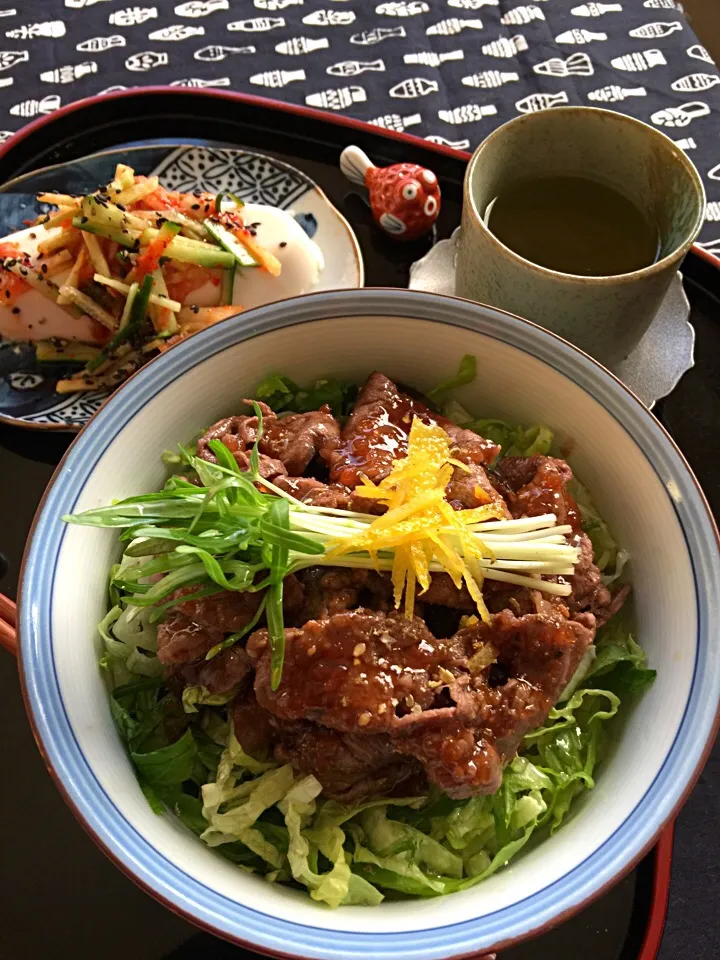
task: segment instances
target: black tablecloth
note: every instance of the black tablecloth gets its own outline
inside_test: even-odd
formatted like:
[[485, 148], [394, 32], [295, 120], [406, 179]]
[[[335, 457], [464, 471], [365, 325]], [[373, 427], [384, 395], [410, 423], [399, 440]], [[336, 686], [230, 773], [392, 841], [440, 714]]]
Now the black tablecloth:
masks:
[[620, 110], [656, 126], [686, 148], [704, 178], [710, 203], [701, 242], [720, 253], [720, 150], [716, 147], [720, 75], [673, 0], [429, 0], [165, 0], [127, 5], [121, 0], [1, 0], [0, 27], [4, 36], [0, 52], [0, 140], [32, 118], [83, 96], [142, 85], [167, 84], [232, 88], [335, 111], [463, 149], [475, 147], [494, 127], [521, 113], [564, 104], [587, 104]]

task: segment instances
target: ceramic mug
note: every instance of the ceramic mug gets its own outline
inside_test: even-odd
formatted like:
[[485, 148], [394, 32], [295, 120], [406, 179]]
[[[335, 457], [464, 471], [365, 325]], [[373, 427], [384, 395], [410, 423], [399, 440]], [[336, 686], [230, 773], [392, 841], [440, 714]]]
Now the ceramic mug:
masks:
[[[456, 260], [456, 295], [495, 306], [533, 321], [572, 342], [610, 368], [625, 359], [647, 331], [680, 264], [703, 224], [706, 197], [699, 174], [685, 154], [671, 139], [642, 122], [612, 111], [586, 107], [560, 107], [518, 117], [495, 130], [475, 151], [466, 170], [461, 231]], [[526, 260], [499, 241], [483, 221], [488, 205], [499, 193], [524, 180], [557, 176], [582, 176], [598, 180], [626, 195], [659, 227], [660, 251], [657, 261], [648, 267], [615, 276], [577, 276], [549, 269]]]

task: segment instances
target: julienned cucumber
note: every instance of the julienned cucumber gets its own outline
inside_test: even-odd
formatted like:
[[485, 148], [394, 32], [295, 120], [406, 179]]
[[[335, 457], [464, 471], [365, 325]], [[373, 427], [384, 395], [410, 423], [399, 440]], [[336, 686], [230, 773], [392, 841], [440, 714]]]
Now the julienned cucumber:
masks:
[[127, 299], [120, 327], [112, 339], [97, 357], [87, 365], [88, 371], [92, 371], [102, 364], [113, 352], [119, 346], [139, 331], [147, 315], [149, 299], [154, 283], [153, 274], [147, 274], [139, 285], [136, 283], [132, 284]]
[[115, 229], [107, 224], [91, 220], [85, 217], [76, 216], [72, 220], [72, 225], [78, 229], [84, 231], [109, 239], [124, 247], [131, 248], [137, 246], [137, 234], [132, 234], [121, 230]]
[[234, 261], [232, 266], [230, 269], [223, 271], [221, 300], [222, 298], [222, 305], [233, 305], [234, 283], [236, 271], [236, 264]]
[[231, 232], [221, 225], [218, 221], [210, 219], [205, 219], [203, 223], [206, 230], [225, 250], [232, 254], [239, 265], [243, 267], [255, 267], [260, 265], [255, 259], [236, 239]]
[[[228, 251], [212, 244], [194, 240], [180, 236], [176, 236], [165, 249], [163, 256], [182, 262], [193, 263], [202, 267], [228, 269], [234, 264], [234, 258]], [[147, 228], [141, 238], [141, 243], [148, 246], [160, 231], [152, 228]]]

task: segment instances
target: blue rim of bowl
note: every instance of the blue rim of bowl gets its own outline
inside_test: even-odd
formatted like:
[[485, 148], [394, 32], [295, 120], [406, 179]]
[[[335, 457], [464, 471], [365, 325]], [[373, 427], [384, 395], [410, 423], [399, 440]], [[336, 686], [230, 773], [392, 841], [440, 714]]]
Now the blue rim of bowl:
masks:
[[[534, 325], [497, 310], [455, 298], [390, 288], [314, 294], [258, 308], [199, 334], [142, 368], [107, 402], [72, 445], [54, 477], [39, 508], [26, 551], [21, 582], [20, 625], [21, 677], [29, 715], [50, 772], [81, 822], [117, 864], [167, 906], [218, 935], [272, 955], [335, 960], [394, 960], [399, 954], [408, 960], [468, 957], [532, 935], [573, 913], [632, 867], [684, 801], [705, 760], [717, 724], [720, 695], [720, 648], [711, 641], [720, 610], [720, 546], [712, 515], [693, 474], [670, 436], [635, 396], [604, 368], [568, 343]], [[77, 743], [62, 701], [54, 660], [51, 617], [55, 571], [64, 534], [60, 516], [71, 511], [96, 462], [116, 435], [154, 395], [205, 359], [229, 347], [274, 330], [316, 320], [361, 314], [422, 319], [477, 331], [537, 357], [586, 391], [621, 425], [643, 452], [665, 487], [685, 537], [694, 577], [698, 624], [694, 670], [689, 696], [677, 734], [658, 772], [639, 803], [610, 838], [581, 863], [538, 892], [492, 914], [442, 927], [393, 933], [351, 932], [297, 924], [247, 907], [208, 888], [168, 860], [126, 820], [101, 787]], [[154, 376], [156, 362], [163, 362], [163, 378]], [[73, 476], [73, 484], [56, 482], [63, 476]]]

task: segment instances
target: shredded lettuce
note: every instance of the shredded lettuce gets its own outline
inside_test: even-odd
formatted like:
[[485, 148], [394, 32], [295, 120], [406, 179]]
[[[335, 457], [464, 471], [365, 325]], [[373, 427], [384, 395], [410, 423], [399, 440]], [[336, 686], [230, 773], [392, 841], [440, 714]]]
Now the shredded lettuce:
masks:
[[300, 387], [287, 377], [276, 374], [267, 377], [257, 386], [254, 394], [255, 398], [266, 403], [277, 413], [293, 412], [298, 413], [314, 411], [327, 403], [336, 417], [344, 417], [350, 412], [357, 396], [358, 390], [357, 385], [331, 378], [317, 380], [305, 388]]
[[205, 686], [199, 685], [197, 686], [187, 686], [183, 689], [182, 696], [182, 704], [186, 713], [197, 713], [200, 706], [223, 706], [230, 702], [235, 696], [237, 692], [236, 687], [226, 692], [218, 694], [212, 694]]
[[427, 397], [430, 402], [438, 407], [443, 405], [448, 399], [454, 390], [470, 383], [476, 378], [477, 368], [477, 362], [474, 355], [467, 354], [462, 357], [457, 372], [454, 376], [443, 381], [428, 392]]

